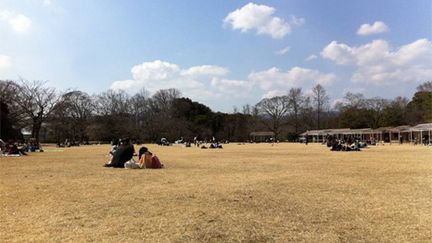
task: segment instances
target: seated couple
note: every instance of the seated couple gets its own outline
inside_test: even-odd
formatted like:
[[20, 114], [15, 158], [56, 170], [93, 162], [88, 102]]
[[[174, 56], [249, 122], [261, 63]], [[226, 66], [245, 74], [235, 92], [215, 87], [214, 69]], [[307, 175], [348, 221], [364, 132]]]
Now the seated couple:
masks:
[[104, 165], [105, 167], [124, 168], [161, 168], [164, 166], [160, 162], [158, 158], [150, 153], [146, 147], [142, 147], [139, 151], [139, 163], [135, 162], [133, 158], [135, 151], [133, 144], [131, 144], [129, 139], [123, 139], [120, 141], [120, 145], [111, 151], [112, 158], [109, 162]]
[[164, 167], [164, 166], [160, 161], [157, 156], [152, 154], [146, 147], [141, 147], [139, 151], [138, 160], [138, 162], [136, 162], [132, 159], [128, 161], [124, 164], [124, 167], [128, 169], [146, 169], [144, 168], [153, 169], [159, 169]]

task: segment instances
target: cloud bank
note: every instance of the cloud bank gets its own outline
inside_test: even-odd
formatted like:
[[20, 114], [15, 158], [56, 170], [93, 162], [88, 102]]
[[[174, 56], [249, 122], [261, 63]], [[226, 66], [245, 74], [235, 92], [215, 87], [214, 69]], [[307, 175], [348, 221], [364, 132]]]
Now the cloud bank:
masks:
[[287, 35], [291, 33], [293, 27], [300, 26], [304, 23], [304, 19], [292, 16], [290, 20], [288, 21], [282, 18], [274, 16], [276, 9], [265, 5], [261, 5], [252, 3], [249, 3], [241, 8], [229, 13], [223, 20], [224, 24], [230, 26], [234, 30], [239, 30], [242, 32], [246, 32], [253, 30], [259, 35], [266, 35], [270, 36], [275, 39], [280, 39]]
[[16, 33], [26, 33], [30, 28], [32, 24], [32, 20], [28, 17], [22, 14], [16, 13], [12, 11], [2, 10], [0, 10], [0, 21], [2, 21], [8, 24], [12, 30]]
[[327, 86], [331, 84], [337, 79], [335, 74], [329, 73], [323, 73], [317, 70], [298, 67], [294, 67], [286, 71], [273, 67], [262, 71], [252, 72], [244, 79], [232, 79], [225, 76], [229, 73], [227, 68], [214, 65], [207, 65], [195, 66], [185, 69], [181, 68], [179, 65], [159, 60], [147, 62], [133, 66], [131, 70], [132, 79], [116, 81], [111, 84], [111, 89], [116, 90], [122, 90], [132, 93], [144, 88], [152, 92], [162, 89], [171, 88], [177, 88], [186, 96], [202, 100], [206, 100], [214, 98], [235, 99], [256, 97], [257, 93], [266, 97], [282, 94], [281, 91], [286, 92], [289, 88], [296, 87], [311, 87], [316, 84], [320, 84]]
[[324, 48], [321, 53], [322, 57], [330, 60], [339, 65], [347, 65], [355, 67], [356, 69], [351, 78], [351, 81], [356, 83], [391, 84], [395, 84], [401, 82], [423, 82], [432, 78], [432, 42], [426, 39], [420, 39], [395, 49], [391, 48], [388, 42], [384, 40], [375, 40], [362, 46], [350, 46], [346, 44], [333, 41]]
[[363, 35], [363, 36], [388, 32], [389, 30], [388, 26], [384, 23], [380, 21], [377, 21], [372, 24], [373, 25], [367, 24], [362, 24], [359, 28], [357, 32], [358, 35]]
[[0, 55], [0, 70], [2, 70], [10, 68], [12, 64], [11, 57], [10, 57], [6, 55]]
[[[112, 82], [111, 89], [116, 90], [124, 90], [128, 92], [133, 92], [142, 88], [149, 90], [150, 92], [154, 92], [160, 89], [172, 88], [176, 88], [180, 90], [186, 95], [195, 98], [203, 99], [203, 98], [220, 96], [223, 93], [229, 93], [233, 91], [238, 92], [242, 92], [241, 87], [235, 85], [227, 79], [220, 79], [220, 77], [225, 75], [228, 73], [228, 69], [219, 66], [209, 65], [194, 66], [187, 69], [181, 69], [178, 65], [164, 61], [158, 60], [150, 62], [145, 62], [132, 67], [131, 72], [133, 79]], [[216, 87], [218, 89], [212, 89], [212, 87]]]

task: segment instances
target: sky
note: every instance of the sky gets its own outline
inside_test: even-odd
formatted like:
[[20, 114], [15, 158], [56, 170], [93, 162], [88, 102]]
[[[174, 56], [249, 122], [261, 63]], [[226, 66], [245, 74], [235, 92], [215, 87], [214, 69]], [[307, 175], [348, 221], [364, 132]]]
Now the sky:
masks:
[[303, 0], [247, 1], [220, 0], [216, 1], [188, 0], [180, 1], [160, 0], [0, 0], [0, 79], [17, 80], [21, 79], [47, 81], [47, 85], [63, 90], [78, 89], [93, 95], [110, 89], [127, 91], [131, 95], [144, 88], [153, 93], [159, 89], [178, 88], [184, 96], [205, 104], [215, 111], [232, 112], [234, 107], [240, 108], [246, 104], [254, 105], [264, 98], [286, 94], [290, 88], [301, 88], [306, 95], [310, 95], [313, 86], [320, 84], [326, 89], [333, 103], [340, 100], [346, 92], [361, 92], [367, 97], [394, 98], [398, 96], [412, 97], [417, 86], [423, 82], [432, 80], [432, 0], [407, 0], [329, 0], [323, 1]]

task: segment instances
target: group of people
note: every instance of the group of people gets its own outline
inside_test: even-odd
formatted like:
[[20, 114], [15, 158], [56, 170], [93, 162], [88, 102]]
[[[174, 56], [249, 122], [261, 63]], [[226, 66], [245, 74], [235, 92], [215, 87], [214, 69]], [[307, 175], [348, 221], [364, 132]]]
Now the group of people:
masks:
[[[80, 146], [80, 142], [75, 140], [72, 140], [66, 139], [62, 142], [59, 142], [57, 143], [57, 147], [65, 147]], [[82, 144], [88, 144], [88, 141], [87, 141]]]
[[6, 143], [2, 140], [0, 138], [0, 155], [5, 156], [16, 156], [27, 155], [28, 152], [37, 152], [35, 151], [43, 152], [41, 145], [34, 140], [30, 139], [29, 141], [25, 143], [21, 143], [11, 140]]
[[217, 142], [213, 142], [207, 147], [206, 145], [202, 145], [201, 148], [202, 149], [221, 149], [223, 148], [222, 144], [220, 144]]
[[[193, 142], [194, 143], [196, 147], [198, 147], [202, 149], [222, 149], [223, 147], [221, 143], [213, 136], [211, 140], [210, 141], [204, 140], [199, 140], [198, 137], [194, 137]], [[227, 140], [223, 143], [229, 143], [229, 141]], [[209, 143], [209, 146], [206, 146], [207, 143]]]
[[327, 146], [331, 148], [331, 151], [361, 151], [361, 147], [362, 148], [368, 147], [366, 143], [359, 141], [361, 140], [352, 136], [349, 136], [346, 140], [340, 139], [333, 135], [327, 135], [326, 138], [326, 142]]
[[170, 146], [171, 144], [167, 139], [163, 137], [162, 139], [161, 137], [160, 143], [159, 141], [158, 145], [165, 146]]
[[135, 154], [135, 150], [134, 146], [128, 138], [127, 138], [112, 142], [112, 148], [110, 152], [111, 160], [107, 162], [104, 166], [107, 167], [121, 168], [134, 169], [159, 169], [164, 167], [157, 156], [152, 154], [146, 147], [140, 147], [138, 155], [138, 161], [135, 161], [133, 158]]

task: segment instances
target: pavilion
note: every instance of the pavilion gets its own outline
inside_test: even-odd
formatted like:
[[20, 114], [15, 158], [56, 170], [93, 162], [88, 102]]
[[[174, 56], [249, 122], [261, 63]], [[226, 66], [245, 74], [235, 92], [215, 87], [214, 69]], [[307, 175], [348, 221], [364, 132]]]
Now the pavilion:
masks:
[[382, 127], [375, 129], [368, 128], [358, 129], [352, 129], [348, 128], [336, 129], [309, 130], [299, 135], [303, 137], [308, 137], [309, 141], [314, 142], [324, 142], [327, 135], [332, 135], [339, 139], [345, 139], [349, 136], [354, 136], [358, 138], [363, 141], [369, 141], [373, 140], [378, 141], [382, 141], [392, 143], [403, 143], [406, 141], [415, 144], [432, 144], [432, 123], [426, 123], [424, 124], [419, 124], [415, 126], [404, 125], [395, 127]]
[[269, 132], [265, 131], [263, 132], [252, 132], [250, 133], [250, 137], [251, 141], [256, 142], [266, 142], [271, 140], [269, 139], [275, 139], [275, 133], [273, 132]]

